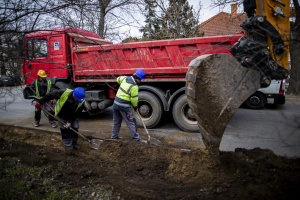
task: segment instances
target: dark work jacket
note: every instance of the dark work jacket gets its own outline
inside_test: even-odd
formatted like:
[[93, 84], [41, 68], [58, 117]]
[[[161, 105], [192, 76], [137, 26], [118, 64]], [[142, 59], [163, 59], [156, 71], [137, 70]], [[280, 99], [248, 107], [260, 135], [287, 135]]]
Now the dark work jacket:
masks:
[[[61, 111], [59, 112], [57, 116], [61, 118], [70, 122], [73, 122], [78, 116], [81, 113], [84, 106], [83, 104], [81, 107], [80, 106], [76, 112], [79, 102], [77, 102], [74, 98], [73, 93], [72, 91], [69, 95], [67, 100], [62, 107]], [[57, 90], [49, 93], [38, 101], [41, 104], [43, 104], [51, 100], [58, 99], [60, 99], [61, 95], [67, 90]]]
[[[43, 81], [41, 81], [38, 79], [34, 81], [33, 81], [29, 87], [31, 87], [36, 93], [36, 81], [39, 81], [37, 82], [38, 88], [38, 89], [40, 97], [44, 97], [45, 96], [47, 92], [47, 88], [48, 84], [47, 80]], [[50, 93], [52, 91], [51, 87], [50, 89]]]

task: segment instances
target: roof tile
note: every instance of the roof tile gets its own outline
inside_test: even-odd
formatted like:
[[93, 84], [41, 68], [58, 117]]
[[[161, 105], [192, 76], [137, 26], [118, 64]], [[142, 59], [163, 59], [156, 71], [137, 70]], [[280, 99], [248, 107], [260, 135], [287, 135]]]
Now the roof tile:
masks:
[[230, 35], [235, 34], [244, 30], [242, 28], [240, 26], [246, 18], [247, 20], [247, 14], [245, 13], [241, 13], [236, 15], [232, 15], [228, 13], [222, 12], [221, 12], [209, 19], [199, 25], [199, 30], [200, 32], [204, 32], [204, 36], [228, 35]]

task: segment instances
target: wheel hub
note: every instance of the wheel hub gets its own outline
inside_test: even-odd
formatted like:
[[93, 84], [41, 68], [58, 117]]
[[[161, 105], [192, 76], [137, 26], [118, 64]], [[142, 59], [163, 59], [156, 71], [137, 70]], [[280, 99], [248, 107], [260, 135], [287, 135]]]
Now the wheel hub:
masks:
[[181, 109], [181, 113], [182, 119], [186, 122], [190, 124], [196, 124], [197, 122], [193, 114], [192, 115], [192, 111], [191, 108], [187, 105], [189, 104], [185, 104]]
[[148, 105], [142, 105], [139, 109], [140, 114], [143, 116], [145, 116], [149, 114], [150, 110], [150, 109]]
[[194, 119], [194, 116], [190, 107], [187, 112], [187, 116], [190, 118]]
[[250, 99], [250, 103], [253, 105], [259, 105], [260, 103], [260, 98], [256, 96], [252, 96]]

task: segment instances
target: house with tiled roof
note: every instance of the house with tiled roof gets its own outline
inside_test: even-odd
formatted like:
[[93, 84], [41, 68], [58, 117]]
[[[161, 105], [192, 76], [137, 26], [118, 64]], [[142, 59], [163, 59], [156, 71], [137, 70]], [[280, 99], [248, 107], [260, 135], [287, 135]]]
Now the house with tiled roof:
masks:
[[246, 13], [237, 13], [237, 4], [232, 4], [231, 7], [231, 13], [221, 12], [209, 19], [199, 25], [199, 30], [200, 32], [204, 32], [204, 36], [229, 35], [230, 35], [243, 31], [242, 27], [240, 27], [244, 20], [248, 18]]

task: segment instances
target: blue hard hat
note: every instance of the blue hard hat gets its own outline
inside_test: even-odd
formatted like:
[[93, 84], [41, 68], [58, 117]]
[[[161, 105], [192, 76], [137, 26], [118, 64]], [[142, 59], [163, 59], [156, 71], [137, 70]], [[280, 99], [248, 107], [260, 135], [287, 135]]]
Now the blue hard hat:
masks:
[[85, 97], [85, 90], [84, 92], [83, 88], [79, 87], [76, 87], [74, 90], [74, 95], [76, 99], [80, 102], [84, 101]]
[[142, 80], [143, 80], [145, 76], [145, 72], [141, 69], [139, 69], [135, 71], [135, 74]]

